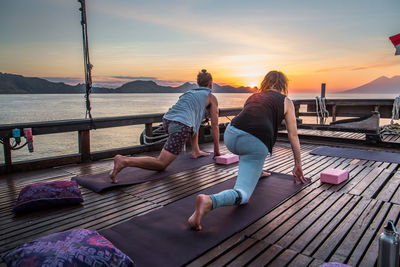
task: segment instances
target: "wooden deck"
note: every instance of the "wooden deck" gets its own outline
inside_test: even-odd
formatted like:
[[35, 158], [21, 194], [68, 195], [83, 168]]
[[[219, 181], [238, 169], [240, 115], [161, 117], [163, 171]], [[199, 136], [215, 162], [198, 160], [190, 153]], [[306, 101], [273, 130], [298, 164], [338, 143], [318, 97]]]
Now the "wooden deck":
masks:
[[[322, 136], [339, 138], [356, 139], [356, 140], [365, 139], [365, 134], [359, 133], [343, 132], [329, 131], [311, 130], [303, 129], [299, 129], [298, 131], [299, 135], [307, 135]], [[382, 140], [383, 142], [392, 143], [400, 143], [400, 135], [392, 135], [384, 134]]]
[[[310, 155], [309, 152], [319, 145], [302, 144], [301, 150], [305, 177], [311, 178], [312, 183], [252, 224], [190, 262], [188, 266], [317, 266], [324, 262], [331, 261], [346, 263], [353, 266], [373, 266], [377, 258], [378, 246], [377, 239], [385, 222], [391, 218], [400, 230], [399, 212], [400, 208], [400, 169], [398, 164], [362, 160]], [[75, 228], [103, 229], [164, 206], [220, 182], [236, 177], [238, 165], [222, 166], [213, 164], [176, 174], [164, 179], [116, 189], [99, 194], [81, 187], [85, 201], [82, 205], [36, 212], [20, 216], [13, 215], [12, 209], [21, 188], [28, 184], [41, 181], [67, 180], [76, 175], [92, 174], [111, 170], [112, 160], [104, 160], [96, 162], [74, 165], [31, 172], [3, 175], [0, 180], [0, 255], [25, 242], [53, 233]], [[265, 168], [272, 171], [290, 174], [293, 167], [290, 145], [284, 142], [277, 142], [273, 156], [266, 159]], [[319, 183], [319, 173], [326, 168], [342, 168], [350, 171], [350, 180], [343, 184], [334, 186]], [[206, 144], [201, 147], [206, 150], [212, 149], [212, 144]], [[228, 152], [222, 143], [222, 153]]]

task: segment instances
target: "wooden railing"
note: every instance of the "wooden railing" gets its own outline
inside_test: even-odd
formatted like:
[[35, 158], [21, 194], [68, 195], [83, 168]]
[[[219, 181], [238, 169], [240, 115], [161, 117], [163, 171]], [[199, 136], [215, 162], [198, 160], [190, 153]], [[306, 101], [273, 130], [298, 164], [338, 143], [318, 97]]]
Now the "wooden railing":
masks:
[[[392, 109], [394, 100], [389, 99], [385, 100], [363, 99], [333, 99], [331, 100], [325, 100], [326, 108], [332, 118], [332, 121], [335, 121], [337, 117], [361, 117], [367, 115], [369, 115], [371, 111], [378, 111], [381, 118], [392, 118]], [[292, 102], [294, 102], [296, 110], [296, 117], [307, 116], [316, 116], [316, 100], [296, 100]], [[306, 112], [300, 112], [300, 105], [306, 105], [307, 107]]]
[[[96, 129], [135, 125], [143, 125], [147, 136], [152, 136], [152, 123], [161, 123], [163, 114], [147, 114], [143, 115], [112, 117], [88, 119], [83, 119], [63, 120], [43, 122], [36, 122], [12, 124], [0, 125], [0, 139], [2, 139], [5, 163], [0, 166], [0, 173], [4, 173], [14, 171], [22, 171], [26, 170], [44, 168], [107, 158], [112, 157], [117, 154], [133, 154], [148, 151], [157, 150], [161, 148], [161, 144], [151, 145], [141, 145], [101, 151], [92, 152], [90, 146], [90, 131]], [[78, 143], [79, 151], [75, 154], [14, 163], [12, 161], [12, 151], [10, 143], [12, 136], [12, 130], [16, 128], [22, 130], [25, 128], [32, 128], [32, 135], [41, 135], [70, 132], [78, 132]], [[337, 117], [353, 117], [362, 116], [368, 114], [372, 111], [379, 111], [382, 118], [391, 118], [392, 114], [392, 110], [393, 100], [326, 100], [326, 106], [333, 119]], [[296, 116], [315, 116], [315, 100], [295, 100]], [[225, 108], [220, 110], [219, 117], [232, 116], [237, 115], [241, 110], [241, 108]], [[307, 112], [300, 112], [300, 105], [307, 105]]]
[[[68, 164], [77, 163], [113, 157], [117, 154], [132, 154], [156, 150], [160, 149], [162, 145], [158, 144], [152, 145], [143, 145], [131, 146], [123, 148], [114, 149], [92, 152], [90, 145], [90, 131], [96, 129], [135, 125], [143, 125], [147, 136], [151, 136], [153, 123], [161, 123], [163, 114], [152, 114], [128, 116], [112, 117], [88, 119], [56, 120], [58, 121], [36, 122], [24, 123], [0, 125], [0, 138], [3, 144], [4, 157], [5, 163], [0, 165], [0, 173], [4, 173], [14, 171], [20, 171], [44, 168]], [[42, 159], [12, 163], [12, 151], [10, 143], [13, 129], [20, 129], [22, 134], [24, 128], [32, 128], [32, 135], [41, 135], [70, 132], [78, 132], [78, 146], [79, 150], [76, 154], [45, 158]], [[221, 109], [220, 116], [234, 116], [240, 112], [241, 108]]]

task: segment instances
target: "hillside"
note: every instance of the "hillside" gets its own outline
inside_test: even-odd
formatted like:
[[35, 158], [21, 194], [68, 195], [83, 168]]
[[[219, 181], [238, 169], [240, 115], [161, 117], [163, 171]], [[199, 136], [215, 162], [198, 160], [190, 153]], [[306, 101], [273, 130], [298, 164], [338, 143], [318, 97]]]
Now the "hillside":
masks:
[[389, 78], [385, 76], [382, 76], [368, 83], [358, 87], [340, 92], [341, 93], [365, 94], [377, 94], [381, 93], [386, 94], [400, 94], [400, 76], [394, 76], [391, 78]]
[[[0, 71], [0, 94], [60, 94], [83, 93], [85, 92], [85, 88], [84, 84], [78, 84], [73, 86], [60, 82], [57, 83], [48, 81], [44, 79], [32, 77], [25, 77], [20, 75], [1, 73]], [[177, 87], [165, 86], [159, 85], [153, 81], [147, 81], [138, 80], [126, 83], [119, 87], [114, 89], [108, 88], [93, 87], [92, 93], [182, 93], [186, 91], [197, 87], [197, 85], [192, 83], [187, 82]], [[248, 87], [243, 87], [221, 86], [214, 83], [213, 88], [214, 92], [219, 93], [247, 93], [254, 92]]]
[[64, 83], [56, 83], [50, 82], [44, 79], [32, 77], [25, 77], [21, 75], [10, 74], [2, 73], [0, 71], [0, 94], [33, 94], [37, 93], [46, 94], [53, 94], [76, 93], [83, 93], [85, 90], [83, 85], [79, 84], [75, 86], [68, 85]]
[[180, 93], [188, 90], [190, 88], [186, 88], [186, 86], [175, 87], [167, 86], [162, 86], [157, 84], [153, 81], [147, 81], [137, 80], [130, 82], [126, 83], [120, 87], [116, 88], [114, 91], [116, 93]]

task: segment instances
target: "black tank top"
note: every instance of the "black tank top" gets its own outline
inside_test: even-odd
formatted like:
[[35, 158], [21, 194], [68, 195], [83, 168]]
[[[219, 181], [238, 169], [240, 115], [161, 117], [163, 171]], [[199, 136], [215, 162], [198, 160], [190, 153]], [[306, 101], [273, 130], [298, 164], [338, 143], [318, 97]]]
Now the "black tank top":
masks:
[[251, 95], [245, 102], [243, 110], [231, 121], [231, 125], [237, 128], [253, 135], [261, 140], [267, 147], [270, 153], [272, 153], [272, 149], [276, 141], [278, 128], [284, 118], [284, 101], [286, 96], [277, 92], [268, 90]]

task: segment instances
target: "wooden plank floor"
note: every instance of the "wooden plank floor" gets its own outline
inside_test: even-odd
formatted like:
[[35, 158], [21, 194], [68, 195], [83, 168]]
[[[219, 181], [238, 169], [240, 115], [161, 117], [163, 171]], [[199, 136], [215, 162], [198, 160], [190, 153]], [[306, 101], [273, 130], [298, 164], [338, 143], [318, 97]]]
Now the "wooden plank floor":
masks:
[[[400, 230], [399, 212], [400, 208], [400, 170], [397, 164], [364, 160], [310, 155], [309, 153], [316, 145], [302, 144], [301, 151], [305, 176], [311, 179], [312, 183], [252, 224], [206, 252], [187, 265], [192, 266], [317, 266], [326, 261], [335, 261], [349, 264], [353, 266], [371, 266], [376, 262], [378, 246], [377, 239], [386, 220], [393, 219]], [[25, 242], [53, 233], [75, 228], [103, 229], [159, 208], [218, 183], [236, 177], [238, 164], [224, 166], [212, 164], [172, 175], [165, 179], [124, 187], [98, 194], [81, 187], [82, 193], [85, 200], [82, 205], [57, 209], [53, 209], [16, 216], [11, 210], [21, 188], [28, 184], [41, 181], [67, 180], [76, 175], [92, 174], [111, 170], [112, 160], [101, 161], [32, 172], [4, 175], [0, 180], [0, 255]], [[264, 167], [272, 171], [290, 174], [293, 167], [291, 150], [289, 143], [279, 142], [275, 147], [273, 155], [267, 158]], [[326, 168], [340, 168], [349, 170], [351, 178], [345, 183], [335, 186], [319, 183], [319, 173]], [[205, 144], [202, 149], [211, 150], [213, 144]], [[222, 146], [222, 154], [228, 151]]]
[[[326, 131], [319, 130], [303, 129], [298, 129], [299, 136], [300, 135], [304, 135], [321, 136], [328, 137], [343, 138], [348, 139], [365, 140], [365, 134], [361, 133], [348, 132]], [[382, 137], [382, 141], [390, 143], [400, 143], [400, 135], [393, 134], [389, 135], [390, 134], [384, 134]]]

